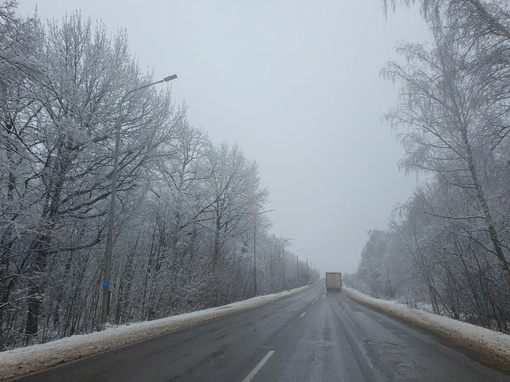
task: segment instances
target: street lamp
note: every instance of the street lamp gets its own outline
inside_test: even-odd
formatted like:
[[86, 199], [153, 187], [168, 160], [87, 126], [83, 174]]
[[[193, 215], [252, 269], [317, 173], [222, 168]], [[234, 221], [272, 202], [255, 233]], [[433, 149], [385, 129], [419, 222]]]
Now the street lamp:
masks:
[[114, 164], [112, 176], [111, 196], [106, 246], [105, 255], [105, 268], [103, 286], [103, 300], [101, 324], [102, 324], [103, 328], [108, 320], [110, 307], [110, 287], [111, 269], [113, 245], [113, 230], [115, 207], [115, 203], [117, 188], [118, 167], [119, 157], [120, 135], [122, 120], [122, 106], [126, 98], [131, 94], [138, 91], [163, 82], [167, 82], [177, 78], [176, 74], [166, 77], [161, 80], [138, 87], [128, 91], [124, 94], [119, 103], [119, 113], [114, 127], [115, 133]]
[[317, 272], [315, 268], [315, 264], [317, 260], [315, 256], [310, 256], [314, 254], [312, 253], [307, 254], [311, 257], [308, 257], [307, 260], [307, 267], [308, 281], [310, 281], [310, 269], [312, 272], [311, 271], [313, 277], [316, 277], [314, 276]]
[[296, 285], [299, 286], [299, 258], [298, 253], [307, 248], [300, 248], [300, 249], [296, 251]]
[[294, 240], [295, 240], [295, 238], [291, 238], [283, 239], [282, 237], [282, 288], [284, 291], [286, 287], [285, 280], [285, 247], [288, 243], [289, 241]]
[[255, 297], [257, 295], [256, 268], [256, 243], [257, 223], [257, 217], [262, 214], [272, 212], [276, 210], [267, 210], [265, 211], [259, 212], [255, 214], [254, 221], [254, 241], [253, 245], [254, 255], [253, 279], [253, 283], [254, 295]]

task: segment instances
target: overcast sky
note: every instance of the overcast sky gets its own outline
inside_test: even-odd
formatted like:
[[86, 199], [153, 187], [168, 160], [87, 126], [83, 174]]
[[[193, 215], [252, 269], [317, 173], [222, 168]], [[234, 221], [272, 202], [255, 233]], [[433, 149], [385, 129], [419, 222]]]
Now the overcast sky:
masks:
[[119, 0], [21, 0], [18, 10], [24, 16], [33, 14], [36, 8], [41, 19], [61, 19], [66, 12], [81, 10], [82, 17], [103, 21], [112, 36], [120, 29], [128, 30], [131, 49], [143, 68], [155, 72], [155, 79], [176, 73], [179, 78], [171, 83], [177, 104], [187, 102], [189, 124], [206, 130], [214, 143], [225, 141], [239, 145], [248, 157], [258, 162], [263, 183], [272, 194], [266, 209], [276, 210], [268, 215], [273, 223], [272, 233], [292, 239], [290, 249], [302, 259], [308, 258], [324, 271], [355, 272], [370, 229], [385, 228], [392, 210], [411, 196], [415, 183], [414, 176], [406, 176], [398, 170], [397, 163], [403, 154], [394, 132], [380, 117], [396, 103], [396, 88], [379, 77], [379, 71], [386, 61], [398, 59], [393, 46], [400, 40], [422, 42], [427, 39], [426, 28], [416, 12], [402, 10], [384, 17], [380, 0], [259, 0], [255, 1], [223, 0], [150, 0], [141, 1]]

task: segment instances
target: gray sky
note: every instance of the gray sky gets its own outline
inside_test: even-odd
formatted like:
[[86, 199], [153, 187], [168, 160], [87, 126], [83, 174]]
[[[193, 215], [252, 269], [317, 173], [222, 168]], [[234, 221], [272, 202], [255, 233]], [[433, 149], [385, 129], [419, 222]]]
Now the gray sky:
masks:
[[138, 58], [143, 69], [154, 70], [157, 79], [175, 73], [180, 77], [171, 84], [177, 104], [187, 102], [189, 124], [205, 129], [214, 143], [225, 141], [238, 144], [248, 157], [259, 162], [262, 181], [272, 194], [267, 209], [275, 209], [268, 216], [274, 224], [272, 230], [276, 235], [293, 238], [290, 249], [303, 259], [308, 258], [324, 271], [355, 272], [369, 229], [385, 228], [394, 205], [405, 201], [412, 193], [415, 181], [398, 170], [397, 163], [403, 153], [392, 130], [380, 117], [396, 103], [396, 87], [379, 77], [379, 71], [386, 61], [398, 58], [393, 47], [400, 40], [422, 42], [427, 39], [426, 29], [416, 12], [400, 11], [385, 18], [379, 0], [338, 1], [334, 0], [260, 0], [256, 1], [214, 0], [146, 0], [142, 2], [127, 0], [20, 0], [19, 11], [24, 16], [34, 13], [37, 5], [40, 19], [61, 19], [66, 11], [81, 10], [83, 17], [104, 21], [112, 37], [118, 29], [128, 29], [131, 50]]

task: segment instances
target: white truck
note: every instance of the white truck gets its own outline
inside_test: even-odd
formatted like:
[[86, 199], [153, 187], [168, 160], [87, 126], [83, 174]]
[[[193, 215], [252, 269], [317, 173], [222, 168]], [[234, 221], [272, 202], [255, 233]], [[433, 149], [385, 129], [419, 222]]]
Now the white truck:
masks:
[[326, 272], [326, 286], [327, 292], [341, 292], [342, 286], [341, 273], [339, 272]]

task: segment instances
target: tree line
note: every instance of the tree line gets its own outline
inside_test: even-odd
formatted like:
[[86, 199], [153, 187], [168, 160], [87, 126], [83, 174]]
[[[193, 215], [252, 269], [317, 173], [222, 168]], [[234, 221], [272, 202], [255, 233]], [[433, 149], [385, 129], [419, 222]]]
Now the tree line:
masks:
[[[434, 312], [510, 334], [510, 64], [510, 11], [506, 2], [470, 0], [422, 0], [404, 2], [408, 5], [418, 4], [430, 31], [430, 41], [425, 44], [401, 43], [397, 50], [404, 59], [400, 62], [390, 62], [381, 70], [382, 76], [399, 85], [399, 103], [385, 117], [397, 129], [405, 154], [400, 164], [404, 171], [422, 173], [427, 179], [418, 186], [410, 199], [394, 212], [387, 230], [371, 230], [356, 274], [351, 277], [353, 283], [376, 296], [394, 298], [416, 305], [424, 302], [430, 305]], [[394, 8], [396, 4], [388, 1], [385, 6]]]
[[[116, 324], [153, 319], [228, 303], [253, 296], [255, 279], [259, 295], [305, 284], [317, 274], [285, 248], [290, 240], [270, 234], [270, 221], [261, 212], [268, 199], [268, 191], [261, 186], [257, 163], [247, 158], [239, 147], [227, 143], [213, 144], [203, 130], [192, 127], [187, 120], [185, 106], [177, 106], [169, 91], [151, 87], [132, 91], [154, 81], [152, 73], [143, 73], [129, 50], [127, 34], [123, 31], [110, 38], [103, 23], [94, 24], [75, 13], [43, 25], [37, 17], [17, 17], [15, 1], [5, 1], [0, 7], [0, 351], [96, 330], [100, 327], [102, 286], [105, 263], [105, 245], [112, 185], [116, 125], [120, 127], [119, 166], [114, 224], [114, 249], [111, 280], [110, 323]], [[254, 271], [255, 237], [257, 267]]]

